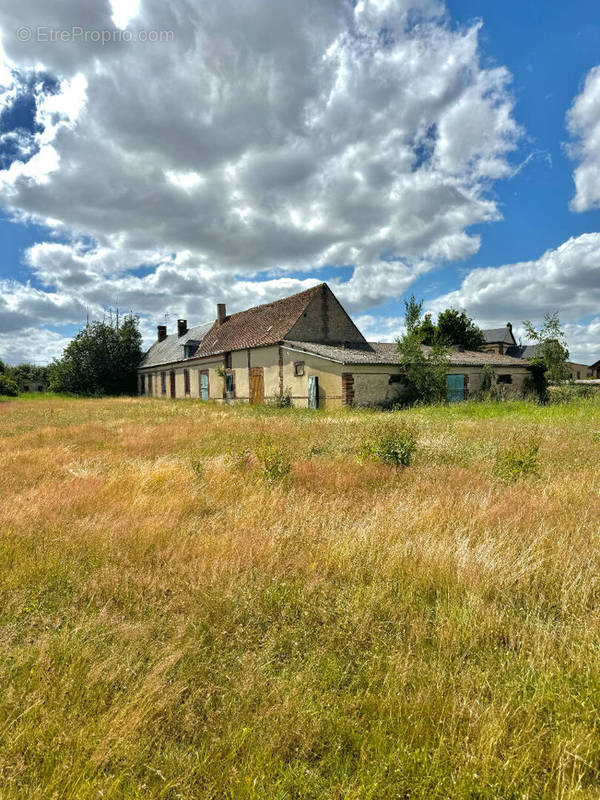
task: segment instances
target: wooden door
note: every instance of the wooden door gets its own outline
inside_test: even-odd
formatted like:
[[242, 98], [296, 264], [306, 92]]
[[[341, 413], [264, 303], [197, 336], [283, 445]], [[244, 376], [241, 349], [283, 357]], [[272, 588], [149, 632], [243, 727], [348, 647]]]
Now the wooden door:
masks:
[[176, 381], [175, 372], [171, 370], [170, 375], [170, 396], [173, 400], [176, 396]]
[[261, 367], [250, 368], [250, 404], [262, 404], [264, 401], [264, 369]]
[[199, 380], [200, 398], [204, 401], [208, 401], [209, 397], [209, 376], [208, 371], [201, 371], [199, 374]]

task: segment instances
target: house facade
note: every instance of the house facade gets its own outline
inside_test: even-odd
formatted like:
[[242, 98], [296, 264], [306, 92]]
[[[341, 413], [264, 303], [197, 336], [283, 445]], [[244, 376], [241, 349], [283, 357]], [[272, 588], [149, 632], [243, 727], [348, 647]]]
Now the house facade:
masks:
[[[218, 304], [215, 322], [188, 328], [186, 320], [178, 320], [176, 333], [167, 336], [166, 326], [158, 326], [158, 339], [147, 352], [138, 371], [138, 387], [140, 395], [167, 398], [197, 398], [227, 403], [236, 402], [262, 403], [289, 390], [295, 405], [315, 408], [345, 405], [382, 406], [400, 400], [403, 390], [401, 360], [396, 343], [368, 342], [326, 284], [321, 284], [296, 295], [229, 315], [224, 304]], [[452, 400], [464, 399], [480, 390], [485, 366], [493, 367], [497, 380], [509, 394], [521, 395], [530, 372], [528, 364], [522, 360], [494, 352], [472, 352], [453, 348], [448, 365], [448, 397]]]

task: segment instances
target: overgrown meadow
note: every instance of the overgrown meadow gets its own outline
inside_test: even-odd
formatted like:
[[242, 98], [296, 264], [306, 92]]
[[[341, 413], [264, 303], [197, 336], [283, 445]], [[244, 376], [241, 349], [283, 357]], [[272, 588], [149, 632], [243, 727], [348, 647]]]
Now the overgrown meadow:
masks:
[[83, 400], [44, 396], [0, 402], [0, 798], [78, 799], [194, 798], [277, 800], [304, 798], [599, 798], [600, 783], [600, 398], [547, 407], [524, 403], [466, 404], [385, 414], [203, 405], [199, 402], [138, 399]]

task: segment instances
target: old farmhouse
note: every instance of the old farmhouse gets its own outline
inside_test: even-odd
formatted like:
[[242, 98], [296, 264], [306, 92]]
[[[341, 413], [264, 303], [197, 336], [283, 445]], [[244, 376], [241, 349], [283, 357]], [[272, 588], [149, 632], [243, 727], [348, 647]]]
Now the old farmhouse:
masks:
[[[166, 326], [158, 326], [158, 338], [146, 354], [139, 368], [139, 392], [143, 395], [167, 398], [193, 397], [221, 402], [240, 402], [261, 403], [289, 389], [295, 405], [315, 408], [345, 405], [386, 405], [394, 402], [402, 393], [401, 365], [396, 343], [367, 342], [326, 283], [283, 299], [229, 315], [224, 304], [218, 304], [215, 322], [188, 328], [186, 320], [178, 320], [176, 333], [167, 335]], [[464, 351], [455, 347], [451, 355], [447, 376], [448, 398], [455, 401], [464, 399], [479, 390], [485, 365], [493, 366], [498, 380], [510, 393], [521, 393], [530, 370], [523, 359], [497, 353]]]

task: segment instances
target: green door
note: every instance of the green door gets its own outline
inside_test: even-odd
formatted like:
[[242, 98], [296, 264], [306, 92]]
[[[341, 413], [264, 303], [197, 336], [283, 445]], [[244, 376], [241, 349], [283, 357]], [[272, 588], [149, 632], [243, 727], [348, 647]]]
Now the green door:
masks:
[[200, 396], [203, 401], [208, 401], [209, 397], [209, 377], [207, 371], [200, 371]]
[[463, 401], [465, 398], [465, 378], [464, 374], [448, 374], [446, 378], [447, 401], [451, 403]]

